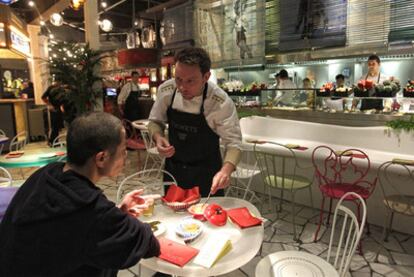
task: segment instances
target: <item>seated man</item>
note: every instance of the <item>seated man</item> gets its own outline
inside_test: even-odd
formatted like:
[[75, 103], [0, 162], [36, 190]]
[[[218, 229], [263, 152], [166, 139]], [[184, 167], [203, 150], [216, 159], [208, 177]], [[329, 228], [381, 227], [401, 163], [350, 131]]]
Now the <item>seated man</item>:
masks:
[[[149, 225], [140, 222], [136, 218], [147, 205], [137, 205], [141, 191], [134, 191], [126, 195], [119, 207], [107, 199], [103, 193], [95, 184], [104, 176], [109, 177], [116, 176], [123, 169], [126, 152], [125, 132], [119, 119], [107, 113], [91, 113], [77, 118], [70, 125], [67, 136], [67, 163], [56, 162], [37, 170], [22, 186], [12, 200], [0, 225], [0, 276], [116, 276], [117, 270], [135, 265], [141, 258], [147, 258], [159, 255], [160, 251], [158, 240], [154, 237]], [[146, 201], [154, 200], [149, 197]]]

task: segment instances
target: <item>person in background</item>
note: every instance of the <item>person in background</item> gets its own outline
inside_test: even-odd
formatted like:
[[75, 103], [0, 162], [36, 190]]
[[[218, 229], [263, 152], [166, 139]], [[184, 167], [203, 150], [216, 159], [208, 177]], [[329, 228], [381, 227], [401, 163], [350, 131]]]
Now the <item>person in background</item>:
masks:
[[268, 88], [273, 89], [277, 88], [277, 87], [280, 82], [280, 75], [279, 73], [275, 73], [273, 76], [275, 79], [274, 83]]
[[294, 101], [297, 96], [297, 91], [293, 90], [283, 90], [286, 89], [296, 89], [296, 86], [288, 76], [288, 72], [284, 69], [283, 69], [279, 72], [279, 76], [280, 80], [276, 88], [279, 90], [274, 100], [274, 104], [278, 105], [287, 106], [291, 106], [296, 102]]
[[[388, 77], [380, 72], [380, 68], [381, 64], [380, 58], [376, 55], [370, 55], [367, 62], [368, 68], [368, 72], [360, 77], [360, 80], [367, 80], [372, 81], [374, 85], [379, 84], [388, 79]], [[383, 99], [362, 99], [360, 110], [368, 110], [372, 109], [381, 110], [383, 109]], [[369, 97], [375, 97], [375, 88], [372, 88], [369, 92]]]
[[[211, 62], [209, 55], [203, 48], [189, 48], [182, 50], [175, 55], [176, 64], [175, 78], [165, 82], [159, 87], [156, 101], [153, 106], [149, 118], [150, 122], [148, 126], [150, 132], [160, 154], [166, 158], [165, 169], [175, 177], [180, 187], [188, 189], [198, 186], [203, 197], [207, 196], [210, 192], [217, 195], [224, 195], [224, 190], [230, 183], [230, 177], [240, 159], [241, 133], [236, 109], [233, 101], [222, 89], [209, 80], [211, 74], [210, 70]], [[224, 161], [223, 165], [220, 151], [220, 139], [225, 148]], [[168, 139], [164, 137], [164, 127], [168, 122]]]
[[346, 88], [345, 81], [345, 76], [342, 74], [338, 74], [337, 76], [336, 74], [335, 81], [336, 81], [335, 84], [335, 89], [340, 88]]
[[131, 80], [125, 84], [122, 88], [117, 100], [119, 109], [123, 117], [124, 118], [130, 121], [134, 121], [140, 119], [141, 114], [138, 107], [139, 103], [139, 98], [141, 94], [138, 83], [139, 79], [139, 74], [136, 70], [131, 73]]
[[61, 104], [61, 96], [63, 92], [61, 85], [59, 81], [55, 81], [53, 84], [48, 87], [41, 97], [45, 104], [47, 104], [50, 115], [51, 129], [50, 135], [48, 141], [49, 146], [52, 146], [54, 139], [58, 136], [61, 129], [64, 128], [63, 114], [60, 108]]
[[109, 277], [117, 275], [117, 270], [133, 266], [142, 258], [148, 258], [160, 255], [159, 241], [153, 235], [150, 225], [140, 222], [137, 218], [157, 196], [141, 196], [142, 190], [133, 191], [125, 195], [118, 207], [106, 198], [101, 189], [94, 185], [103, 177], [115, 177], [122, 171], [126, 156], [126, 144], [125, 131], [119, 119], [107, 113], [97, 112], [79, 116], [70, 125], [67, 136], [67, 163], [55, 162], [37, 170], [19, 189], [9, 205], [0, 226], [0, 276], [40, 276], [44, 277], [67, 276]]
[[20, 94], [22, 95], [26, 94], [28, 99], [33, 99], [34, 97], [34, 91], [33, 82], [29, 81], [26, 81], [24, 84], [25, 87], [21, 90]]
[[304, 89], [301, 93], [301, 97], [305, 97], [303, 101], [306, 101], [306, 105], [311, 108], [313, 108], [314, 103], [315, 99], [315, 95], [313, 89], [312, 81], [307, 77], [303, 79], [302, 84], [302, 88]]

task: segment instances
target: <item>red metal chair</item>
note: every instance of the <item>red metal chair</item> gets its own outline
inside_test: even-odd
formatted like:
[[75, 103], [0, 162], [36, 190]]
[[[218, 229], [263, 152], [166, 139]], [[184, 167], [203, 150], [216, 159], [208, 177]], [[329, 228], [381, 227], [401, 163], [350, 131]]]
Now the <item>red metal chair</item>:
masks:
[[135, 129], [130, 121], [126, 119], [123, 119], [122, 122], [124, 127], [126, 131], [126, 139], [127, 149], [134, 150], [138, 151], [137, 152], [138, 158], [138, 171], [141, 170], [141, 161], [140, 150], [146, 150], [146, 147], [144, 141], [140, 135], [140, 133]]
[[[332, 209], [332, 199], [339, 199], [348, 192], [354, 192], [358, 194], [366, 201], [371, 195], [375, 187], [377, 181], [377, 177], [371, 182], [366, 179], [370, 169], [370, 160], [366, 153], [358, 149], [348, 149], [344, 151], [335, 151], [329, 147], [325, 146], [317, 146], [312, 153], [312, 160], [315, 170], [315, 176], [322, 194], [322, 199], [319, 224], [314, 237], [314, 241], [317, 241], [323, 218], [325, 198], [330, 198], [329, 212], [327, 220], [327, 225], [329, 225], [330, 216]], [[358, 222], [361, 220], [360, 209], [360, 202], [351, 194], [344, 200], [355, 202], [357, 209]], [[367, 223], [367, 229], [369, 233], [369, 226]]]

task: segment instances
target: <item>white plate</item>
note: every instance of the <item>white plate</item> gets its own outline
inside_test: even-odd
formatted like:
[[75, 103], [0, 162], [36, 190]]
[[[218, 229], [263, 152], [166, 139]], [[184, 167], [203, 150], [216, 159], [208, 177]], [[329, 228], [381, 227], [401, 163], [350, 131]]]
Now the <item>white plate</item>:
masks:
[[38, 155], [38, 158], [42, 159], [46, 159], [51, 158], [56, 156], [56, 153], [49, 153], [47, 154], [42, 154]]
[[[167, 229], [166, 225], [164, 225], [166, 224], [162, 222], [157, 225], [157, 229], [154, 233], [153, 231], [154, 236], [158, 237], [159, 236], [163, 234], [164, 234]], [[145, 223], [148, 223], [152, 221], [150, 221], [145, 221]]]

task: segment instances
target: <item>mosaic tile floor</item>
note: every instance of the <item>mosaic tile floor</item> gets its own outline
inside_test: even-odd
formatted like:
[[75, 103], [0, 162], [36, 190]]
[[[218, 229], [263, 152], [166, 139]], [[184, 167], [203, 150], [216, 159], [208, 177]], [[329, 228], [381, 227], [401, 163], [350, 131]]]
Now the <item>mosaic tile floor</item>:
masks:
[[[273, 252], [284, 250], [293, 250], [305, 251], [322, 257], [326, 257], [329, 240], [330, 230], [323, 227], [321, 234], [321, 239], [314, 244], [313, 237], [318, 216], [318, 210], [300, 206], [296, 210], [296, 227], [299, 234], [300, 242], [293, 241], [293, 227], [291, 221], [292, 214], [289, 203], [283, 203], [283, 208], [279, 219], [277, 219], [277, 214], [271, 211], [271, 209], [264, 204], [262, 208], [262, 216], [270, 220], [265, 224], [265, 236], [260, 253], [246, 265], [239, 269], [221, 276], [229, 277], [244, 276], [254, 276], [255, 268], [260, 259]], [[353, 258], [348, 276], [357, 277], [378, 277], [382, 276], [392, 277], [405, 276], [403, 277], [414, 276], [414, 236], [396, 232], [391, 233], [389, 240], [381, 250], [380, 254], [376, 260], [376, 253], [380, 246], [382, 227], [371, 225], [371, 234], [363, 236], [363, 255], [355, 254]], [[97, 184], [101, 187], [108, 198], [115, 201], [117, 189], [117, 182], [129, 175], [137, 171], [138, 165], [138, 156], [136, 152], [129, 152], [125, 168], [122, 174], [117, 178], [104, 178]], [[134, 277], [138, 267], [136, 266], [128, 270], [119, 271], [118, 277]], [[14, 179], [23, 179], [20, 170], [11, 170]], [[23, 175], [26, 178], [37, 169], [23, 169]], [[152, 276], [153, 272], [143, 269], [142, 274], [143, 277]], [[30, 147], [46, 147], [45, 143], [38, 143], [27, 146]], [[145, 153], [140, 153], [141, 165], [145, 157]], [[275, 228], [270, 227], [275, 222]], [[255, 203], [259, 207], [260, 203]]]

